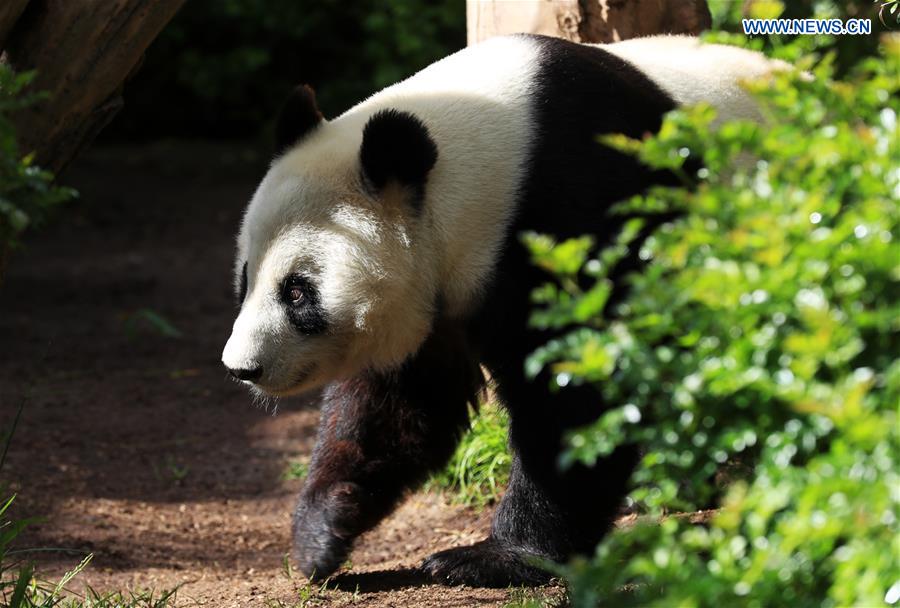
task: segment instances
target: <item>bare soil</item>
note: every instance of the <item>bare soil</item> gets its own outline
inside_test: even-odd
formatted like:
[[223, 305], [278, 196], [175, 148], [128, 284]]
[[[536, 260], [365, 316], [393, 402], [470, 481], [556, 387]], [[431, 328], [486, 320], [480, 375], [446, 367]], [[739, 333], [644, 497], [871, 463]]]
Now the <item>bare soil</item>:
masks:
[[313, 445], [318, 415], [313, 396], [259, 408], [241, 387], [227, 380], [218, 358], [235, 314], [231, 285], [233, 239], [243, 208], [263, 170], [259, 159], [240, 146], [171, 143], [139, 148], [104, 148], [89, 153], [62, 179], [82, 194], [14, 255], [0, 286], [0, 428], [8, 429], [20, 401], [26, 404], [0, 480], [10, 482], [18, 495], [14, 515], [42, 517], [22, 538], [26, 546], [65, 549], [33, 554], [42, 576], [53, 580], [92, 552], [94, 560], [70, 586], [72, 590], [167, 589], [178, 586], [178, 605], [232, 606], [283, 605], [376, 606], [498, 606], [530, 596], [561, 598], [562, 589], [491, 590], [434, 586], [420, 576], [415, 567], [431, 552], [476, 541], [486, 535], [490, 514], [449, 504], [443, 497], [423, 492], [410, 497], [394, 515], [360, 541], [349, 565], [332, 580], [327, 591], [309, 588], [301, 574], [284, 572], [284, 557], [289, 548], [290, 516], [301, 481], [284, 479], [288, 463], [305, 459]]

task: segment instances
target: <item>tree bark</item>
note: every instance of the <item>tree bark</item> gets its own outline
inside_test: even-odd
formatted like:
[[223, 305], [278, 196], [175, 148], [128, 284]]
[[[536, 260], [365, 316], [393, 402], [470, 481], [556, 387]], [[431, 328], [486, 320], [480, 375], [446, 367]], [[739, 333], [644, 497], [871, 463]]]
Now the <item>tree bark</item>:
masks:
[[77, 154], [113, 117], [122, 106], [121, 89], [124, 82], [137, 67], [146, 49], [182, 5], [185, 0], [31, 0], [12, 32], [5, 47], [4, 59], [17, 71], [38, 70], [31, 90], [47, 92], [45, 100], [13, 116], [22, 153], [35, 151], [38, 164], [58, 174]]
[[0, 4], [0, 48], [1, 50], [8, 35], [11, 31], [14, 25], [23, 12], [29, 0], [3, 0]]
[[522, 32], [554, 36], [576, 41], [581, 41], [579, 30], [582, 19], [582, 13], [579, 0], [467, 0], [467, 42], [471, 45], [494, 36]]
[[593, 43], [608, 42], [661, 33], [695, 35], [711, 26], [711, 17], [705, 0], [467, 0], [468, 43], [472, 44], [493, 36], [521, 32], [551, 35], [579, 42]]
[[583, 17], [580, 33], [584, 42], [609, 42], [663, 33], [696, 35], [711, 26], [711, 16], [705, 0], [582, 0]]

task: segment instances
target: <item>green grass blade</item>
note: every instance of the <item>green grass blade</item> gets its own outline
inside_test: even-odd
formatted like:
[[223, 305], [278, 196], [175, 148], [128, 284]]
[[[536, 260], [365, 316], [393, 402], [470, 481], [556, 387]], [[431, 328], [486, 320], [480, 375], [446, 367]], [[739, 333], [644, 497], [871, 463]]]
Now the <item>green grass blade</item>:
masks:
[[23, 397], [19, 404], [19, 407], [13, 420], [11, 428], [4, 440], [4, 445], [2, 455], [0, 455], [0, 470], [1, 472], [14, 434], [25, 404], [27, 397]]
[[32, 578], [33, 572], [33, 565], [27, 564], [20, 569], [16, 585], [7, 608], [25, 608], [25, 595], [28, 586]]

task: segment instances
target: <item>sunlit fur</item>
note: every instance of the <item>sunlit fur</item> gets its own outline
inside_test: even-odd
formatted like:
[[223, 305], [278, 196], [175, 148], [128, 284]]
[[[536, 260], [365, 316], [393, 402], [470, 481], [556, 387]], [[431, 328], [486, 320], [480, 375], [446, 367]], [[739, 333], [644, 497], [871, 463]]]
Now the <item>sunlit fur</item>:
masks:
[[[417, 350], [428, 334], [439, 304], [445, 317], [460, 317], [475, 307], [491, 273], [510, 221], [535, 131], [530, 93], [538, 65], [538, 47], [533, 38], [504, 36], [467, 48], [380, 92], [330, 122], [324, 122], [273, 163], [249, 205], [238, 237], [237, 276], [247, 261], [249, 290], [222, 356], [229, 368], [264, 368], [258, 387], [274, 395], [290, 394], [354, 374], [363, 368], [391, 369]], [[605, 49], [636, 65], [680, 104], [704, 100], [719, 106], [731, 116], [753, 116], [752, 103], [737, 81], [771, 70], [774, 65], [755, 53], [719, 46], [701, 45], [691, 38], [666, 36], [602, 45]], [[367, 192], [360, 180], [359, 153], [364, 124], [376, 111], [389, 108], [410, 112], [423, 121], [438, 148], [438, 161], [428, 175], [421, 212], [412, 213], [407, 190], [393, 185], [377, 196]], [[311, 276], [318, 287], [330, 327], [323, 335], [304, 336], [291, 326], [279, 301], [280, 282], [291, 272]]]
[[698, 38], [687, 36], [664, 35], [628, 40], [610, 44], [595, 45], [622, 58], [637, 67], [659, 86], [679, 105], [711, 104], [717, 108], [719, 121], [733, 119], [759, 119], [759, 113], [752, 97], [741, 85], [742, 81], [760, 78], [774, 71], [790, 69], [789, 64], [767, 58], [759, 53], [733, 46], [702, 43]]

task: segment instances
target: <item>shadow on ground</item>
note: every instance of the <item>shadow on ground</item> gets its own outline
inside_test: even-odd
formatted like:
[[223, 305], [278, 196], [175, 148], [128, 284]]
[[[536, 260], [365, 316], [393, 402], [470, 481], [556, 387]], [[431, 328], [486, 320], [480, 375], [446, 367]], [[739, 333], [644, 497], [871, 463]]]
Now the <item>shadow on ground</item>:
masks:
[[[144, 150], [108, 149], [90, 154], [62, 177], [81, 192], [81, 199], [60, 211], [55, 222], [32, 238], [13, 258], [0, 288], [0, 334], [4, 337], [0, 372], [0, 424], [6, 426], [20, 401], [28, 400], [4, 473], [50, 501], [81, 495], [167, 501], [249, 497], [278, 483], [283, 469], [280, 447], [254, 441], [255, 428], [268, 422], [240, 387], [228, 381], [218, 358], [235, 312], [231, 290], [232, 243], [241, 213], [262, 170], [258, 162], [240, 163], [240, 148], [185, 147], [172, 144]], [[304, 450], [312, 435], [303, 425], [292, 439]]]

